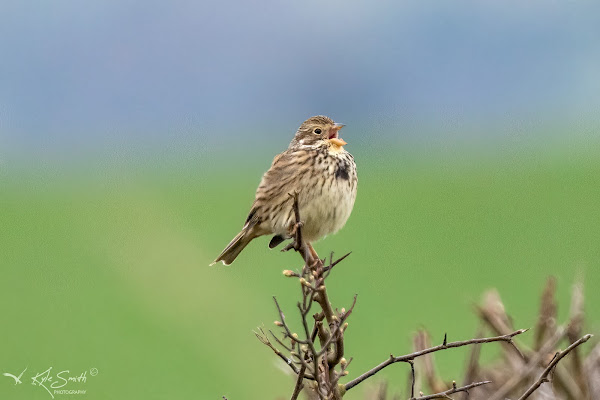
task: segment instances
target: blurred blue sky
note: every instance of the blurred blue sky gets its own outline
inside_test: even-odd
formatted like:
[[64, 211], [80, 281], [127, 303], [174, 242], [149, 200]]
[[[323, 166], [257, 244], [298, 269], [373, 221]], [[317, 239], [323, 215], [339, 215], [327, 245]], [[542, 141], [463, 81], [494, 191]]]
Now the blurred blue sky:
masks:
[[566, 131], [598, 131], [600, 102], [600, 2], [517, 1], [491, 2], [471, 1], [447, 2], [429, 1], [205, 1], [64, 1], [41, 2], [8, 0], [0, 4], [0, 145], [4, 153], [61, 149], [60, 153], [139, 143], [196, 142], [209, 147], [237, 136], [261, 134], [286, 144], [297, 125], [311, 114], [325, 114], [361, 129], [367, 137], [383, 132], [409, 139], [425, 134], [443, 137], [463, 132], [476, 136], [506, 136], [519, 129], [525, 135], [556, 128]]

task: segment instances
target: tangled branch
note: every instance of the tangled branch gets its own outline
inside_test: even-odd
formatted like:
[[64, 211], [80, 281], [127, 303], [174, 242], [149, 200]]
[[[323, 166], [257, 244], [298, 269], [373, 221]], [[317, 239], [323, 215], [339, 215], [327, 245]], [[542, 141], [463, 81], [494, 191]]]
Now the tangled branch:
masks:
[[545, 382], [549, 381], [548, 377], [550, 373], [555, 367], [561, 359], [578, 346], [588, 341], [593, 335], [587, 334], [573, 343], [563, 351], [560, 351], [556, 353], [551, 361], [539, 377], [518, 400], [525, 400], [536, 390]]
[[453, 387], [445, 391], [430, 395], [420, 397], [416, 398], [412, 397], [412, 398], [408, 400], [423, 400], [438, 399], [442, 398], [449, 399], [449, 395], [461, 392], [465, 392], [468, 393], [468, 390], [480, 386], [491, 383], [491, 381], [482, 381], [459, 387], [456, 386], [456, 382], [453, 382]]
[[[293, 209], [296, 221], [289, 233], [294, 240], [281, 251], [296, 250], [302, 257], [304, 264], [299, 272], [288, 270], [282, 271], [285, 276], [298, 279], [301, 291], [301, 299], [297, 304], [303, 331], [301, 335], [291, 329], [277, 298], [272, 297], [280, 319], [273, 323], [279, 328], [280, 337], [270, 330], [266, 333], [262, 327], [255, 331], [256, 337], [290, 367], [296, 379], [291, 399], [296, 400], [302, 391], [306, 391], [310, 397], [322, 400], [340, 400], [347, 391], [362, 383], [390, 365], [400, 362], [408, 363], [411, 367], [410, 400], [449, 399], [451, 394], [466, 393], [471, 389], [490, 384], [491, 380], [467, 383], [459, 387], [454, 381], [449, 389], [439, 378], [430, 380], [430, 388], [437, 393], [415, 397], [415, 360], [422, 357], [426, 360], [435, 352], [466, 346], [475, 346], [470, 358], [467, 377], [474, 380], [476, 359], [479, 354], [479, 345], [496, 342], [502, 343], [510, 353], [511, 362], [528, 370], [521, 376], [515, 376], [495, 393], [491, 393], [492, 397], [510, 392], [516, 388], [523, 376], [527, 376], [540, 364], [542, 356], [567, 334], [572, 338], [576, 336], [582, 322], [570, 325], [569, 330], [557, 329], [543, 346], [539, 344], [552, 330], [547, 321], [555, 308], [550, 305], [544, 307], [544, 313], [537, 326], [544, 328], [535, 338], [540, 351], [533, 357], [525, 356], [512, 340], [529, 329], [510, 330], [510, 321], [501, 314], [485, 309], [479, 309], [482, 317], [498, 335], [461, 341], [448, 342], [445, 334], [442, 344], [435, 346], [428, 344], [419, 345], [415, 352], [400, 356], [392, 356], [344, 385], [338, 381], [348, 375], [348, 367], [352, 361], [345, 358], [344, 334], [348, 326], [348, 320], [354, 309], [357, 299], [356, 294], [349, 308], [334, 309], [330, 303], [325, 282], [336, 265], [347, 258], [349, 253], [335, 260], [332, 252], [326, 265], [326, 259], [321, 259], [309, 243], [303, 241], [302, 228], [298, 203], [298, 193], [290, 194], [293, 200]], [[542, 385], [562, 358], [592, 336], [586, 334], [563, 351], [559, 351], [537, 379], [518, 400], [525, 400]], [[425, 375], [430, 377], [431, 370]], [[576, 309], [581, 310], [580, 304]]]
[[443, 344], [405, 355], [396, 357], [395, 358], [392, 354], [388, 359], [345, 385], [345, 389], [349, 390], [377, 373], [389, 365], [399, 362], [405, 362], [409, 363], [413, 361], [417, 358], [431, 353], [452, 348], [478, 344], [496, 342], [501, 341], [511, 343], [514, 337], [527, 331], [527, 329], [522, 329], [505, 335], [494, 337], [475, 339], [446, 343], [446, 336]]

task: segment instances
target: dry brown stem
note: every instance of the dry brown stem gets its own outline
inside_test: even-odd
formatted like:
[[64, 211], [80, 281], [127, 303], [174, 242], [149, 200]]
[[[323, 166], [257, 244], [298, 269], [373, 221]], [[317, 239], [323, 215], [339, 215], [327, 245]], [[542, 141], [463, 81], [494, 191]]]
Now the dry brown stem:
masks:
[[512, 342], [514, 337], [527, 331], [527, 329], [521, 329], [506, 335], [494, 337], [482, 338], [446, 343], [415, 352], [406, 355], [395, 357], [392, 355], [386, 360], [345, 385], [345, 389], [349, 390], [356, 386], [365, 380], [371, 377], [389, 365], [399, 362], [412, 362], [416, 358], [435, 352], [448, 349], [470, 345], [495, 342]]
[[578, 340], [573, 343], [563, 351], [557, 352], [552, 360], [544, 370], [540, 376], [518, 400], [525, 400], [536, 390], [545, 382], [549, 382], [548, 376], [562, 358], [564, 357], [571, 351], [581, 344], [588, 341], [592, 336], [591, 334], [587, 334]]
[[483, 381], [481, 382], [477, 382], [466, 385], [461, 387], [457, 387], [455, 382], [453, 382], [453, 386], [452, 388], [442, 392], [424, 396], [422, 396], [415, 398], [414, 397], [408, 400], [425, 400], [445, 398], [446, 399], [451, 399], [448, 395], [463, 392], [468, 393], [468, 390], [480, 386], [491, 383], [491, 381]]

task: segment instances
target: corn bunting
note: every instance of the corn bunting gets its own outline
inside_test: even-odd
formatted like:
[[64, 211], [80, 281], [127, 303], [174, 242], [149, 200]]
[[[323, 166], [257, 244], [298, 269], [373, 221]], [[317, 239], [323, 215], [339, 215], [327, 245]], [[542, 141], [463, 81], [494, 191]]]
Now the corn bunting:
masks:
[[255, 199], [241, 232], [233, 239], [211, 265], [219, 261], [226, 265], [230, 265], [250, 241], [257, 237], [265, 235], [274, 235], [268, 246], [273, 248], [292, 236], [295, 220], [290, 193], [298, 192], [298, 206], [303, 224], [302, 231], [304, 241], [311, 247], [310, 243], [336, 232], [344, 226], [352, 210], [356, 196], [357, 184], [356, 166], [352, 155], [342, 147], [347, 143], [339, 137], [339, 131], [343, 126], [324, 116], [316, 116], [308, 119], [299, 127], [287, 150], [275, 157], [270, 168], [264, 175], [256, 192]]

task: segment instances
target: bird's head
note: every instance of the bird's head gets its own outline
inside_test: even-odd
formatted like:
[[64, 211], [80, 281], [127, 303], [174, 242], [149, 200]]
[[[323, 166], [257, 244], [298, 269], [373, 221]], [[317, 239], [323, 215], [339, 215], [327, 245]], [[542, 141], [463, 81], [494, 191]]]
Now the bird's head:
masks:
[[345, 125], [336, 123], [328, 117], [324, 116], [315, 116], [304, 121], [298, 129], [293, 140], [290, 144], [290, 147], [303, 146], [329, 146], [337, 148], [340, 148], [347, 143], [339, 137], [339, 130]]

